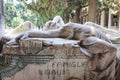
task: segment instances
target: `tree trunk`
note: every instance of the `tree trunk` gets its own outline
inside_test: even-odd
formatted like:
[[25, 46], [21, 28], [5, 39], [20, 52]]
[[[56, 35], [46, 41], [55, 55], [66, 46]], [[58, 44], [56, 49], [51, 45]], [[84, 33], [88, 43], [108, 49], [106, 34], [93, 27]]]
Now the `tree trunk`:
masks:
[[0, 0], [0, 54], [2, 51], [2, 47], [3, 43], [2, 43], [1, 39], [4, 35], [5, 32], [4, 27], [4, 17], [3, 4], [3, 0]]
[[75, 22], [78, 23], [80, 22], [80, 12], [82, 8], [81, 9], [80, 1], [76, 1], [75, 3], [76, 7], [75, 16]]
[[79, 19], [80, 15], [80, 10], [82, 9], [78, 8], [76, 9], [75, 18], [75, 22], [78, 23], [80, 22], [80, 17]]
[[96, 24], [96, 19], [97, 7], [97, 0], [89, 0], [89, 4], [88, 15], [88, 21], [95, 22]]

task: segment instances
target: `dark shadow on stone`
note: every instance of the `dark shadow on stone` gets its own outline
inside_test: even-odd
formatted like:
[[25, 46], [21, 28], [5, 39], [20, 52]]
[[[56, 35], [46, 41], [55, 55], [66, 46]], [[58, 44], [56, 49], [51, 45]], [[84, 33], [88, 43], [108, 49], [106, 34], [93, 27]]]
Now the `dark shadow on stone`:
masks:
[[3, 58], [2, 57], [2, 53], [3, 43], [4, 42], [0, 41], [0, 65], [1, 63]]
[[3, 45], [2, 41], [0, 41], [0, 55], [2, 53], [2, 49]]
[[117, 57], [116, 62], [116, 68], [115, 66], [116, 70], [115, 77], [116, 79], [114, 80], [120, 80], [120, 61]]
[[[0, 42], [0, 65], [3, 61], [1, 60], [3, 60], [2, 53], [3, 44], [1, 40]], [[1, 76], [1, 72], [0, 75], [0, 80], [2, 80]]]

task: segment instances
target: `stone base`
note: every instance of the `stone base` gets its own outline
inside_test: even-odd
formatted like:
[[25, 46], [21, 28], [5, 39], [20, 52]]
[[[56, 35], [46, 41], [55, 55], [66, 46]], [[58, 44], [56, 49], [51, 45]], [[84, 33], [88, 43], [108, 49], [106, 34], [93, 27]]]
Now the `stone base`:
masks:
[[62, 39], [58, 38], [51, 39], [51, 38], [35, 38], [31, 39], [21, 40], [19, 43], [19, 45], [4, 45], [3, 52], [5, 57], [6, 56], [11, 56], [10, 64], [5, 65], [1, 71], [2, 78], [6, 80], [102, 80], [107, 80], [106, 78], [104, 79], [103, 78], [108, 70], [111, 69], [109, 70], [113, 69], [111, 67], [114, 66], [114, 64], [111, 65], [110, 68], [106, 69], [105, 71], [99, 72], [93, 70], [94, 65], [95, 67], [94, 59], [90, 59], [88, 56], [83, 53], [82, 52], [79, 46], [79, 41]]

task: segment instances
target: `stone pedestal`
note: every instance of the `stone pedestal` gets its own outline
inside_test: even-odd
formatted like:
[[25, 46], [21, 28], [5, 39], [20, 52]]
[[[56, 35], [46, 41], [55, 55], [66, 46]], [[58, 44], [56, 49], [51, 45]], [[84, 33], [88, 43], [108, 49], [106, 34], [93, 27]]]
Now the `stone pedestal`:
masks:
[[95, 56], [92, 59], [88, 56], [84, 54], [81, 50], [79, 46], [79, 41], [62, 39], [58, 38], [38, 38], [35, 38], [31, 39], [21, 40], [19, 43], [19, 45], [4, 45], [3, 51], [4, 55], [4, 56], [8, 56], [5, 58], [7, 59], [4, 67], [0, 70], [1, 76], [4, 80], [109, 80], [104, 76], [106, 75], [108, 70], [112, 69], [112, 66], [114, 66], [114, 64], [111, 64], [111, 66], [109, 66], [109, 68], [103, 71], [94, 71], [95, 62], [94, 61]]

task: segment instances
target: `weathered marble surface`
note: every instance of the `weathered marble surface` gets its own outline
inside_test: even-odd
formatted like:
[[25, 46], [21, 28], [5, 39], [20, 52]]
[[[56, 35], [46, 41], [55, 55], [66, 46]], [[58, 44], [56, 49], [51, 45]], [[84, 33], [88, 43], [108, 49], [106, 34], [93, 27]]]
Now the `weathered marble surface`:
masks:
[[[34, 50], [35, 51], [39, 52], [36, 54], [47, 54], [43, 52], [45, 48], [45, 51], [48, 47], [49, 50], [49, 47], [51, 47], [55, 48], [56, 46], [56, 49], [62, 49], [60, 51], [63, 49], [71, 48], [75, 47], [79, 47], [78, 42], [79, 44], [79, 41], [71, 40], [62, 39], [58, 38], [53, 38], [55, 39], [51, 38], [32, 38], [30, 39], [30, 38], [23, 40], [20, 41], [20, 46], [19, 44], [11, 45], [5, 44], [3, 48], [3, 53], [6, 54], [15, 54], [22, 55], [31, 54], [35, 54]], [[47, 51], [47, 53], [48, 52], [50, 51]]]
[[[101, 56], [99, 55], [92, 58], [92, 59], [90, 58], [85, 54], [81, 52], [79, 45], [79, 41], [62, 39], [58, 38], [50, 39], [52, 38], [32, 38], [34, 39], [30, 39], [22, 40], [19, 42], [20, 46], [18, 45], [4, 45], [3, 51], [4, 55], [9, 55], [7, 54], [15, 55], [19, 55], [17, 56], [23, 55], [21, 56], [34, 55], [54, 55], [54, 59], [52, 60], [51, 60], [45, 64], [29, 64], [24, 68], [20, 71], [15, 74], [16, 75], [9, 77], [3, 79], [8, 80], [45, 80], [108, 80], [105, 75], [109, 74], [108, 72], [114, 73], [115, 72], [113, 68], [115, 66], [115, 62], [112, 62], [112, 63], [108, 68], [103, 71], [94, 71], [95, 63], [97, 63], [93, 60], [97, 59], [98, 56]], [[103, 55], [106, 56], [106, 55], [107, 54]]]

